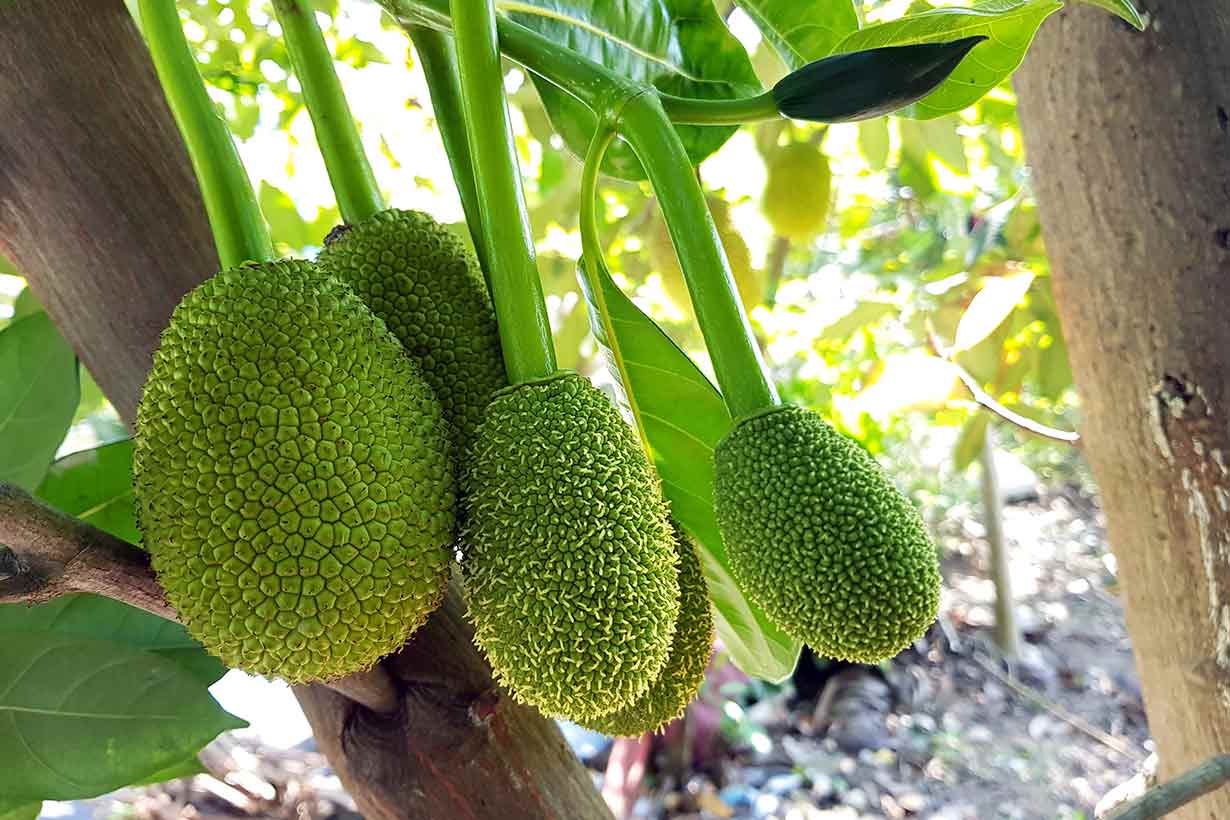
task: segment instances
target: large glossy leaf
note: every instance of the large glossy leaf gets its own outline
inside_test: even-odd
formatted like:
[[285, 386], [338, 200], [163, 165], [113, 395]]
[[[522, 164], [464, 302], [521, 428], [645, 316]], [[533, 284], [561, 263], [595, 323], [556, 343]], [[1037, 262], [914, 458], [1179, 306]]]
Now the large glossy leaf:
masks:
[[179, 666], [156, 655], [111, 642], [37, 632], [6, 633], [0, 647], [0, 748], [5, 749], [4, 765], [0, 767], [0, 793], [20, 798], [65, 800], [92, 797], [142, 779], [185, 760], [221, 732], [247, 725], [226, 712], [211, 698], [203, 682]]
[[123, 440], [66, 456], [54, 462], [35, 492], [37, 496], [51, 505], [131, 543], [137, 544], [141, 538], [136, 526], [134, 501], [132, 491], [132, 440]]
[[[726, 99], [756, 95], [762, 91], [749, 56], [718, 16], [710, 0], [622, 0], [499, 0], [498, 7], [519, 23], [631, 79], [650, 84], [664, 92], [683, 97]], [[583, 156], [595, 129], [595, 116], [588, 108], [551, 84], [536, 78], [536, 86], [555, 127], [576, 155]], [[694, 165], [717, 150], [736, 131], [735, 127], [679, 126], [679, 133]], [[627, 144], [615, 143], [608, 152], [602, 169], [607, 172], [630, 180], [644, 178], [639, 162]]]
[[789, 69], [793, 70], [830, 54], [841, 40], [860, 27], [855, 5], [849, 0], [736, 0], [737, 5], [750, 17]]
[[211, 655], [178, 624], [116, 601], [91, 594], [75, 594], [60, 597], [50, 602], [34, 606], [15, 604], [0, 605], [0, 636], [9, 633], [40, 634], [49, 637], [72, 637], [104, 640], [151, 652], [179, 666], [206, 685], [212, 684], [224, 675], [227, 667]]
[[38, 312], [14, 322], [0, 331], [0, 478], [32, 491], [41, 481], [70, 425], [79, 400], [77, 365], [74, 353], [45, 313]]
[[720, 394], [682, 351], [623, 293], [604, 271], [598, 275], [611, 333], [598, 299], [585, 276], [578, 277], [590, 311], [595, 338], [608, 354], [617, 377], [630, 395], [675, 518], [694, 536], [699, 543], [719, 636], [735, 663], [747, 674], [770, 681], [782, 680], [793, 670], [802, 646], [772, 623], [757, 606], [746, 598], [735, 583], [714, 514], [712, 489], [713, 449], [730, 428], [731, 420]]
[[37, 820], [41, 812], [42, 805], [41, 801], [29, 802], [22, 804], [17, 800], [8, 800], [0, 795], [0, 820]]
[[945, 7], [866, 27], [845, 37], [834, 51], [840, 53], [860, 51], [886, 46], [947, 42], [973, 36], [984, 36], [989, 38], [975, 47], [943, 83], [929, 95], [897, 113], [921, 119], [928, 119], [959, 111], [972, 104], [1014, 71], [1020, 64], [1038, 28], [1046, 17], [1062, 7], [1062, 0], [985, 0], [970, 7]]

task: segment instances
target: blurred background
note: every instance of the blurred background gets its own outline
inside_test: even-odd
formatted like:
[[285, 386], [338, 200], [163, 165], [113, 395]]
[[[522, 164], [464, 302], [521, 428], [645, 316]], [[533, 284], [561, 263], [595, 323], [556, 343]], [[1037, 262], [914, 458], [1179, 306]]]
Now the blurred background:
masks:
[[[1075, 434], [1080, 418], [1009, 84], [959, 114], [928, 121], [888, 119], [825, 127], [776, 122], [744, 128], [698, 168], [745, 304], [785, 399], [816, 409], [873, 453], [923, 511], [942, 550], [945, 585], [940, 622], [912, 648], [879, 668], [830, 663], [805, 652], [792, 679], [775, 685], [749, 679], [726, 660], [719, 644], [700, 700], [661, 737], [619, 742], [568, 725], [563, 729], [619, 818], [897, 818], [1092, 818], [1097, 801], [1136, 771], [1151, 748], [1096, 495]], [[339, 216], [273, 13], [262, 0], [202, 0], [182, 6], [202, 70], [237, 139], [280, 253], [313, 256]], [[287, 687], [231, 672], [212, 689], [224, 707], [253, 724], [214, 742], [204, 756], [211, 773], [77, 804], [46, 803], [42, 817], [358, 817], [315, 745]], [[468, 239], [421, 71], [406, 37], [372, 2], [317, 3], [364, 143], [390, 205], [427, 211]], [[607, 364], [592, 338], [576, 279], [580, 163], [553, 133], [531, 82], [510, 64], [506, 83], [560, 364], [609, 385]], [[708, 366], [664, 225], [647, 185], [604, 179], [600, 188], [607, 259], [619, 285], [707, 370]], [[60, 456], [125, 438], [125, 430], [84, 372], [81, 405]], [[718, 1], [767, 87], [786, 71], [742, 12]], [[0, 326], [36, 307], [14, 270], [0, 268]], [[869, 19], [900, 16], [910, 3], [865, 3]]]

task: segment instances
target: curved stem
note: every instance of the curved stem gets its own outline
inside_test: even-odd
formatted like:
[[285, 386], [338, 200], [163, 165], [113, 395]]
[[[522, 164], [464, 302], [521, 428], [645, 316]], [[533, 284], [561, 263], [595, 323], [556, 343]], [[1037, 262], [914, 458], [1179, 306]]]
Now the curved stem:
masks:
[[479, 197], [483, 209], [482, 234], [494, 261], [499, 260], [491, 272], [492, 290], [509, 383], [517, 384], [552, 375], [557, 369], [551, 332], [541, 287], [504, 90], [497, 38], [494, 0], [453, 0], [452, 10], [467, 132]]
[[728, 100], [685, 98], [659, 92], [661, 103], [669, 118], [676, 123], [706, 125], [733, 125], [779, 119], [781, 115], [770, 91], [754, 97]]
[[693, 304], [694, 311], [714, 367], [715, 374], [730, 413], [735, 419], [780, 403], [752, 334], [752, 329], [740, 299], [723, 246], [694, 171], [680, 139], [655, 95], [643, 94], [629, 100], [622, 110], [619, 129], [637, 154], [659, 200]]
[[441, 31], [420, 25], [412, 25], [407, 27], [424, 72], [440, 137], [444, 146], [483, 274], [491, 291], [490, 252], [483, 237], [482, 214], [466, 131], [462, 97], [455, 54], [449, 36]]
[[385, 204], [362, 144], [333, 65], [333, 56], [317, 23], [312, 5], [308, 0], [274, 0], [273, 5], [295, 73], [299, 80], [308, 112], [312, 120], [317, 140], [342, 217], [347, 224], [356, 224], [386, 208]]
[[651, 452], [618, 337], [612, 324], [605, 291], [612, 281], [604, 260], [604, 252], [599, 233], [596, 210], [597, 182], [603, 158], [607, 149], [616, 136], [614, 128], [608, 123], [602, 121], [592, 138], [585, 157], [580, 190], [579, 228], [581, 235], [583, 253], [580, 266], [588, 287], [589, 294], [597, 308], [597, 317], [603, 325], [602, 331], [618, 372], [643, 448], [652, 462]]
[[269, 234], [241, 160], [227, 127], [208, 95], [183, 32], [174, 0], [138, 0], [144, 34], [163, 89], [188, 151], [201, 192], [222, 267], [226, 269], [247, 261], [265, 261], [273, 256]]

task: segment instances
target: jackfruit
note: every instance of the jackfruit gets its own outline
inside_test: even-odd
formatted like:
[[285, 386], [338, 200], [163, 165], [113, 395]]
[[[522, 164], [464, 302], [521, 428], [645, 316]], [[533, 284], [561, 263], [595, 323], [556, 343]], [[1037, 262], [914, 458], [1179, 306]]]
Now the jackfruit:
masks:
[[418, 366], [441, 402], [446, 417], [455, 428], [458, 453], [463, 453], [493, 393], [507, 384], [494, 310], [476, 260], [459, 238], [424, 212], [389, 209], [336, 233], [316, 260], [323, 271], [349, 284], [376, 315], [383, 319]]
[[[728, 259], [741, 301], [747, 313], [763, 301], [765, 285], [762, 273], [753, 267], [749, 248], [734, 226], [728, 202], [717, 195], [708, 195], [706, 200]], [[647, 245], [651, 264], [661, 275], [663, 288], [673, 304], [685, 311], [691, 305], [689, 292], [665, 222], [659, 212], [654, 218]]]
[[831, 194], [831, 171], [827, 159], [818, 146], [804, 142], [782, 146], [768, 159], [766, 184], [762, 196], [762, 211], [776, 234], [797, 242], [809, 242], [825, 229]]
[[163, 334], [139, 407], [134, 455], [134, 487], [141, 531], [163, 588], [191, 634], [231, 667], [295, 682], [333, 678], [371, 667], [380, 657], [397, 649], [439, 603], [446, 583], [455, 521], [455, 491], [448, 428], [432, 391], [392, 335], [347, 286], [302, 260], [241, 265], [216, 275], [183, 298]]
[[695, 699], [704, 679], [714, 640], [714, 625], [707, 587], [696, 546], [690, 536], [676, 526], [675, 541], [679, 562], [677, 578], [680, 590], [680, 610], [669, 655], [663, 670], [645, 693], [629, 706], [593, 720], [583, 721], [584, 727], [610, 735], [638, 736], [646, 732], [658, 731], [683, 714], [688, 704]]
[[916, 509], [892, 484], [869, 454], [813, 413], [788, 405], [743, 418], [715, 449], [715, 513], [737, 583], [774, 623], [824, 656], [871, 664], [892, 656], [918, 638], [936, 618], [940, 585], [937, 552]]
[[462, 471], [463, 515], [461, 568], [476, 640], [504, 686], [517, 698], [552, 716], [586, 721], [630, 704], [644, 693], [666, 662], [679, 610], [675, 547], [658, 479], [634, 434], [605, 395], [576, 373], [562, 372], [543, 380], [516, 385], [497, 393], [477, 430]]

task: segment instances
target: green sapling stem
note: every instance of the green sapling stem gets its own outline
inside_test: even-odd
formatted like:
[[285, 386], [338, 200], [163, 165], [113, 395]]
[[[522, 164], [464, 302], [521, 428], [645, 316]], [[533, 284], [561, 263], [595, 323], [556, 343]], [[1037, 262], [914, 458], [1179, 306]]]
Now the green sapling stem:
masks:
[[779, 404], [774, 385], [769, 378], [737, 290], [723, 246], [685, 148], [654, 94], [641, 94], [627, 101], [620, 113], [619, 132], [630, 143], [648, 175], [664, 215], [723, 397], [732, 416], [736, 418]]
[[782, 117], [772, 90], [753, 97], [728, 100], [716, 100], [679, 97], [659, 92], [661, 103], [667, 115], [674, 123], [706, 125], [733, 125], [778, 119]]
[[497, 38], [494, 0], [453, 0], [452, 11], [467, 134], [482, 211], [481, 232], [492, 258], [492, 292], [508, 378], [513, 385], [553, 375], [557, 369], [551, 332], [541, 287], [504, 90]]
[[184, 141], [198, 182], [223, 270], [247, 261], [266, 261], [274, 256], [270, 236], [240, 157], [225, 123], [209, 97], [184, 34], [174, 0], [139, 0], [139, 10], [144, 34], [163, 89]]
[[439, 133], [447, 155], [479, 261], [489, 292], [491, 291], [490, 254], [483, 237], [482, 226], [482, 214], [465, 126], [463, 104], [456, 59], [451, 40], [447, 34], [431, 28], [416, 25], [407, 27], [424, 72]]
[[343, 220], [352, 225], [363, 221], [386, 207], [334, 68], [332, 54], [317, 23], [310, 0], [273, 0], [273, 5], [295, 73], [298, 78], [326, 168]]

